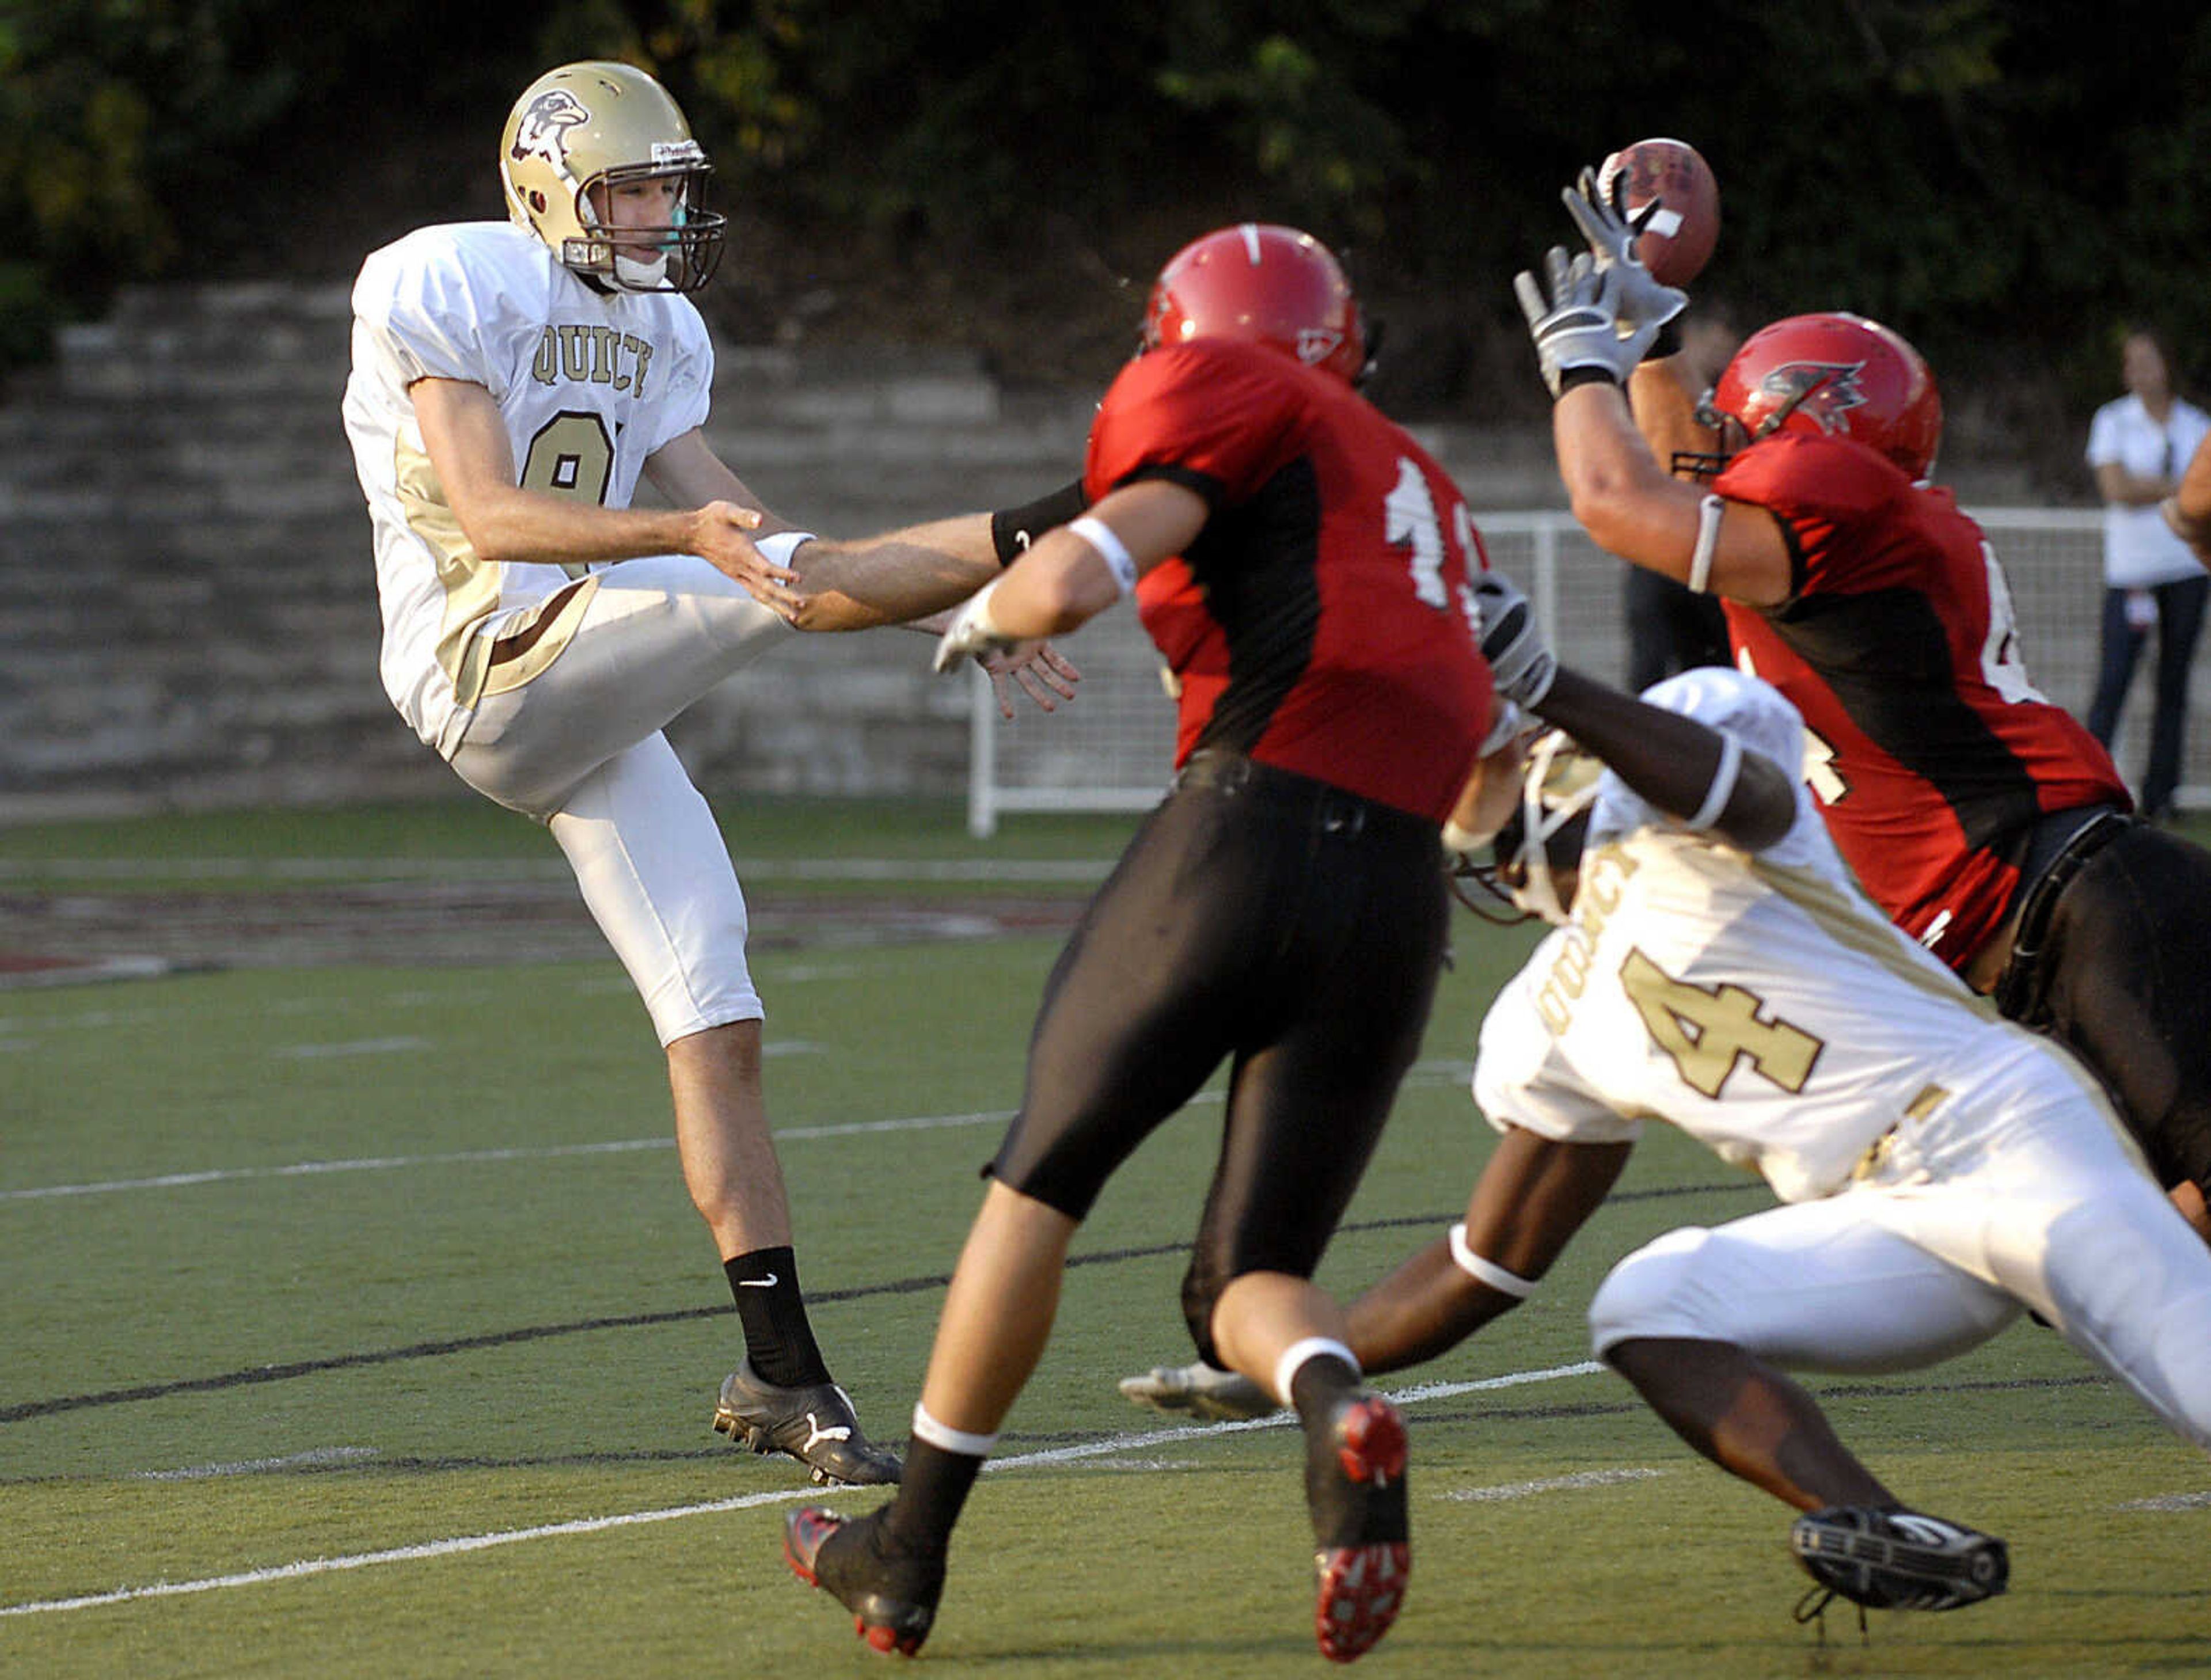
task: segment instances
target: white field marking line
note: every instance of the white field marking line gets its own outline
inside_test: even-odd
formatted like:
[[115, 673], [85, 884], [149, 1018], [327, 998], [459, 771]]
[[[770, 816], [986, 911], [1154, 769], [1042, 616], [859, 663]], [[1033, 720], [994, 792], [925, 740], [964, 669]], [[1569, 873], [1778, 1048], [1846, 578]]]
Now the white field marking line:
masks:
[[133, 1472], [130, 1479], [160, 1482], [221, 1478], [358, 1461], [379, 1457], [379, 1449], [364, 1446], [337, 1446], [312, 1449], [285, 1456], [185, 1467], [165, 1471]]
[[344, 1042], [293, 1045], [273, 1048], [269, 1053], [274, 1058], [293, 1060], [312, 1060], [423, 1051], [432, 1048], [432, 1040], [421, 1036], [402, 1035]]
[[[69, 1598], [0, 1606], [0, 1618], [100, 1608], [142, 1599], [191, 1595], [406, 1562], [425, 1561], [542, 1539], [572, 1537], [698, 1516], [723, 1513], [821, 1496], [819, 1489], [803, 1487], [672, 1507], [603, 1516], [289, 1563], [246, 1572], [177, 1582], [164, 1581]], [[1262, 1418], [1127, 1433], [1104, 1440], [993, 1459], [984, 1468], [991, 1472], [1125, 1454], [1184, 1441], [1289, 1426], [1294, 1415], [1281, 1411]], [[1427, 1384], [1392, 1395], [1399, 1404], [1414, 1404], [1476, 1392], [1581, 1375], [1605, 1368], [1593, 1361], [1466, 1382]]]
[[2211, 1507], [2211, 1490], [2155, 1496], [2122, 1502], [2115, 1508], [2123, 1511], [2172, 1512]]
[[[0, 1191], [0, 1204], [64, 1197], [177, 1188], [203, 1184], [476, 1163], [489, 1163], [615, 1154], [674, 1147], [672, 1137], [651, 1137], [554, 1146], [520, 1146], [468, 1151], [300, 1162], [271, 1167], [201, 1169], [145, 1177]], [[1002, 1109], [939, 1116], [925, 1116], [778, 1129], [772, 1134], [776, 1143], [1005, 1123], [1016, 1111]], [[1470, 1064], [1445, 1058], [1417, 1064], [1407, 1075], [1407, 1084], [1459, 1083], [1470, 1076]], [[1187, 1106], [1218, 1104], [1224, 1094], [1216, 1089], [1199, 1092]], [[815, 1052], [820, 1046], [794, 1041], [794, 1047]], [[765, 1053], [778, 1053], [772, 1044]]]
[[[0, 1203], [188, 1186], [210, 1183], [314, 1176], [347, 1173], [610, 1155], [674, 1148], [673, 1137], [660, 1137], [561, 1145], [518, 1146], [456, 1152], [296, 1162], [276, 1166], [187, 1171], [147, 1177], [0, 1191]], [[869, 1133], [1004, 1123], [1014, 1111], [1000, 1110], [955, 1115], [924, 1117], [780, 1130], [774, 1133], [775, 1141], [805, 1140]]]
[[1661, 1477], [1671, 1472], [1653, 1467], [1635, 1467], [1579, 1472], [1564, 1476], [1485, 1487], [1449, 1490], [1436, 1496], [1445, 1501], [1462, 1502], [1487, 1502], [1517, 1499], [1552, 1492], [1607, 1487]]
[[[512, 882], [566, 880], [572, 870], [558, 858], [204, 858], [0, 859], [0, 880], [44, 877], [71, 881], [204, 880], [269, 879], [306, 881], [338, 880], [371, 884], [379, 880]], [[1112, 867], [1113, 858], [1002, 859], [969, 858], [908, 859], [857, 857], [734, 860], [741, 880], [1017, 882], [1062, 883], [1102, 880]]]

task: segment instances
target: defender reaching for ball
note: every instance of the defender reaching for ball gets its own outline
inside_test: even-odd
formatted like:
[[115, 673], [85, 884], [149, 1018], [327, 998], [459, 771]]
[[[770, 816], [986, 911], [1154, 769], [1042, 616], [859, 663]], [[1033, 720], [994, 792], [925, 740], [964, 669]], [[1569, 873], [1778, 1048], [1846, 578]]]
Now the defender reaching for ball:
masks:
[[1409, 1557], [1406, 1431], [1394, 1408], [1364, 1386], [1339, 1307], [1311, 1276], [1360, 1177], [1426, 1024], [1442, 955], [1448, 899], [1438, 864], [1440, 828], [1494, 719], [1489, 675], [1475, 640], [1473, 589], [1483, 557], [1462, 495], [1423, 448], [1358, 394], [1366, 349], [1355, 300], [1333, 255], [1295, 229], [1247, 224], [1208, 234], [1170, 260], [1150, 293], [1142, 351], [1118, 377], [1099, 408], [1086, 464], [1090, 513], [1045, 537], [954, 617], [943, 660], [1076, 626], [1130, 593], [1178, 688], [1178, 779], [1090, 906], [1051, 977], [1033, 1034], [1025, 1092], [952, 1281], [924, 1383], [903, 1483], [891, 1504], [854, 1519], [809, 1507], [786, 1525], [790, 1567], [843, 1602], [878, 1649], [915, 1652], [935, 1622], [951, 1532], [1002, 1424], [1049, 1339], [1069, 1241], [1117, 1167], [1227, 1062], [1224, 1137], [1182, 1294], [1192, 1337], [1300, 1414], [1318, 1574], [1314, 1628], [1324, 1655], [1349, 1661], [1382, 1638], [1401, 1604]]

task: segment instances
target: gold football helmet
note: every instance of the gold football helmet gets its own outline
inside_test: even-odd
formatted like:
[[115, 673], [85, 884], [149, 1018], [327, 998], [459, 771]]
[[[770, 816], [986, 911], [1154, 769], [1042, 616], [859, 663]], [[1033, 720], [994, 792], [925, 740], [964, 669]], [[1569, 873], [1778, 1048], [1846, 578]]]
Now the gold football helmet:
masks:
[[[500, 173], [512, 221], [537, 235], [566, 267], [599, 284], [629, 291], [696, 291], [709, 281], [721, 254], [726, 218], [705, 209], [702, 193], [712, 167], [675, 100], [651, 76], [624, 64], [594, 61], [567, 64], [547, 72], [521, 94], [506, 124], [500, 150]], [[668, 224], [624, 229], [620, 243], [609, 236], [592, 190], [669, 177], [681, 190]]]

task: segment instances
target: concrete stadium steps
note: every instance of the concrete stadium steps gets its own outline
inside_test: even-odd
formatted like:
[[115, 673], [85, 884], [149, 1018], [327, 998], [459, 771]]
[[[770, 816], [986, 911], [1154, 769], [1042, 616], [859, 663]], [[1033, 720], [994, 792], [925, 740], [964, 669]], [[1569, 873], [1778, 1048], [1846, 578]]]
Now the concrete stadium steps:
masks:
[[[450, 791], [452, 779], [392, 713], [376, 676], [378, 618], [367, 526], [338, 411], [349, 359], [348, 288], [258, 283], [142, 288], [123, 294], [108, 319], [65, 330], [54, 363], [15, 377], [0, 410], [0, 820], [183, 804]], [[972, 355], [932, 349], [833, 349], [718, 346], [713, 441], [760, 494], [827, 534], [845, 535], [1033, 496], [1079, 470], [1089, 406], [1081, 395], [1005, 393]], [[706, 784], [796, 791], [957, 791], [966, 773], [966, 687], [931, 677], [919, 637], [821, 637], [736, 679], [677, 725], [676, 741]]]

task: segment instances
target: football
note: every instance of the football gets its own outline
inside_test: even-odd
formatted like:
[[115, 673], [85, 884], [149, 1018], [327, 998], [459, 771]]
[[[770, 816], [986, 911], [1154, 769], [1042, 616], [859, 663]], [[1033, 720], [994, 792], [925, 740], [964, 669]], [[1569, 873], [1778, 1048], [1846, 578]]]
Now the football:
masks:
[[1599, 191], [1608, 199], [1616, 179], [1625, 177], [1624, 205], [1631, 215], [1657, 198], [1661, 204], [1637, 243], [1637, 256], [1662, 284], [1681, 287], [1693, 280], [1709, 261], [1719, 234], [1719, 196], [1716, 179], [1705, 161], [1693, 146], [1674, 138], [1656, 137], [1641, 140], [1611, 155], [1599, 168]]

